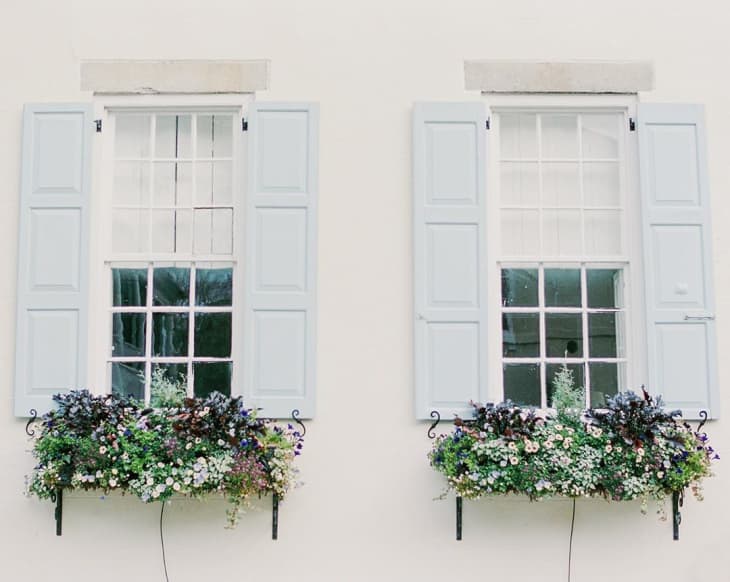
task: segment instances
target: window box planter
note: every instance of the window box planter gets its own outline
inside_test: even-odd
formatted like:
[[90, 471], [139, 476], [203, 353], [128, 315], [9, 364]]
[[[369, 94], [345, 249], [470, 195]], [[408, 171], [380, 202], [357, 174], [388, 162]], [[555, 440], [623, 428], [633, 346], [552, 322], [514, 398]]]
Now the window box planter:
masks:
[[232, 503], [227, 515], [229, 527], [236, 526], [242, 506], [253, 496], [271, 495], [273, 504], [273, 539], [277, 538], [278, 504], [295, 483], [296, 473], [293, 461], [302, 449], [304, 426], [300, 432], [291, 425], [282, 427], [266, 419], [258, 418], [255, 411], [244, 407], [240, 397], [231, 398], [216, 392], [205, 398], [182, 398], [175, 405], [156, 408], [145, 407], [134, 399], [112, 395], [95, 397], [85, 390], [53, 396], [58, 407], [37, 420], [31, 431], [32, 418], [25, 430], [33, 437], [33, 454], [38, 463], [27, 478], [27, 495], [56, 502], [57, 535], [61, 535], [63, 492], [67, 490], [98, 490], [106, 493], [114, 491], [135, 495], [145, 502], [165, 501], [174, 495], [201, 497], [212, 494], [222, 494]]
[[433, 431], [438, 422], [438, 413], [432, 414], [436, 421], [429, 430], [429, 436], [435, 440], [429, 456], [432, 467], [447, 478], [447, 492], [456, 493], [457, 521], [457, 539], [461, 539], [462, 498], [475, 499], [487, 496], [521, 494], [535, 500], [556, 496], [565, 496], [570, 498], [597, 497], [613, 501], [642, 499], [642, 510], [650, 497], [662, 504], [667, 497], [673, 498], [674, 539], [678, 539], [679, 509], [686, 487], [701, 500], [701, 480], [712, 475], [711, 462], [719, 457], [708, 443], [706, 434], [701, 432], [703, 423], [695, 430], [679, 418], [679, 411], [667, 412], [645, 392], [642, 397], [628, 391], [610, 398], [607, 408], [586, 410], [560, 409], [555, 413], [541, 413], [533, 409], [523, 409], [510, 402], [485, 406], [474, 404], [474, 418], [470, 420], [455, 419], [453, 432], [436, 437]]

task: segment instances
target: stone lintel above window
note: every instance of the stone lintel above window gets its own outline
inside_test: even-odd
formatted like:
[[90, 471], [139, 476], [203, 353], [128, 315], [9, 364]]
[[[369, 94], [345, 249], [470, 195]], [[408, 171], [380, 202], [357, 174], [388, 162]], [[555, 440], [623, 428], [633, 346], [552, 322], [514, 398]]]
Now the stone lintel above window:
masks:
[[646, 61], [572, 61], [568, 62], [544, 61], [490, 60], [467, 60], [464, 64], [466, 90], [476, 90], [488, 93], [590, 93], [629, 94], [652, 90], [654, 86], [654, 70], [653, 63]]
[[269, 62], [265, 60], [237, 61], [209, 60], [177, 60], [155, 61], [129, 60], [83, 61], [80, 68], [81, 89], [99, 94], [194, 94], [247, 93], [268, 89]]

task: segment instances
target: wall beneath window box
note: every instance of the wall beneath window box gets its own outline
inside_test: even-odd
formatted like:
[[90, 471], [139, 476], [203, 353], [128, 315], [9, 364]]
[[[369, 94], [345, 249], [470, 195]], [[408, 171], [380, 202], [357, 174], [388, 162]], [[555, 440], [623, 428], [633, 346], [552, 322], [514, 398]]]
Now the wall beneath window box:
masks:
[[[237, 3], [133, 0], [104, 4], [90, 0], [42, 0], [6, 6], [0, 56], [5, 78], [0, 103], [0, 186], [3, 199], [0, 228], [0, 453], [5, 474], [0, 483], [0, 577], [7, 580], [52, 579], [62, 582], [162, 580], [157, 507], [143, 505], [133, 498], [82, 496], [65, 498], [64, 537], [56, 539], [51, 505], [22, 498], [23, 475], [31, 468], [22, 422], [12, 416], [15, 304], [21, 112], [23, 102], [88, 101], [92, 94], [80, 88], [81, 60], [266, 60], [271, 64], [268, 89], [256, 91], [256, 100], [303, 100], [320, 102], [319, 308], [317, 417], [310, 424], [300, 465], [303, 484], [280, 509], [279, 541], [270, 540], [270, 510], [250, 511], [233, 532], [225, 530], [221, 503], [174, 502], [164, 520], [169, 570], [172, 582], [228, 578], [330, 582], [378, 582], [465, 578], [489, 564], [490, 577], [565, 581], [571, 505], [564, 499], [537, 504], [518, 499], [465, 503], [463, 542], [454, 542], [454, 501], [435, 502], [444, 482], [428, 467], [426, 426], [413, 419], [411, 113], [413, 101], [483, 101], [480, 91], [464, 89], [464, 59], [652, 61], [656, 72], [654, 89], [640, 93], [641, 101], [701, 102], [706, 105], [714, 227], [716, 289], [730, 287], [730, 232], [722, 226], [730, 220], [730, 168], [724, 161], [730, 151], [726, 20], [721, 2], [690, 5], [654, 0], [595, 3], [523, 2], [396, 3], [374, 0], [357, 7], [323, 0]], [[686, 501], [680, 542], [671, 541], [671, 524], [640, 514], [638, 505], [578, 501], [573, 554], [573, 579], [593, 582], [654, 580], [725, 580], [730, 567], [725, 546], [730, 538], [730, 473], [722, 460], [706, 486], [706, 502]], [[730, 397], [723, 393], [721, 418], [707, 427], [723, 458], [730, 458]], [[720, 354], [730, 345], [730, 298], [719, 292], [717, 307]], [[720, 381], [730, 377], [730, 362], [720, 361]]]

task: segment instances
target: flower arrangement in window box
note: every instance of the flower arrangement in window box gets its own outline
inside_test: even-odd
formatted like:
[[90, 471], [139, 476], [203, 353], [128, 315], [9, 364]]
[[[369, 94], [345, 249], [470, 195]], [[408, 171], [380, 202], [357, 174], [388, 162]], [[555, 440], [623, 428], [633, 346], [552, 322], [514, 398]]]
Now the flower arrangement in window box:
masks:
[[223, 494], [232, 504], [227, 513], [230, 527], [235, 526], [242, 507], [250, 497], [271, 494], [281, 500], [295, 483], [296, 471], [293, 462], [302, 449], [302, 435], [291, 426], [281, 427], [266, 419], [258, 418], [255, 411], [244, 407], [240, 397], [231, 398], [215, 392], [205, 398], [184, 398], [175, 382], [167, 383], [158, 378], [151, 401], [159, 407], [146, 407], [137, 400], [114, 395], [94, 396], [84, 390], [53, 396], [58, 408], [39, 418], [40, 427], [34, 431], [33, 454], [38, 462], [27, 480], [27, 494], [43, 499], [54, 499], [59, 490], [100, 490], [104, 492], [118, 491], [135, 495], [145, 502], [164, 501], [175, 495], [199, 497], [214, 493]]
[[[581, 411], [582, 390], [574, 388], [570, 370], [564, 367], [556, 377], [553, 403], [556, 413], [539, 413], [535, 410], [521, 408], [508, 401], [500, 404], [484, 406], [474, 404], [475, 414], [472, 420], [456, 419], [454, 432], [437, 437], [429, 454], [431, 465], [448, 479], [447, 491], [453, 491], [459, 497], [474, 499], [490, 495], [514, 493], [527, 495], [532, 501], [552, 496], [583, 497], [601, 497], [615, 501], [641, 499], [643, 512], [650, 497], [662, 502], [667, 496], [683, 492], [687, 486], [701, 500], [701, 481], [712, 474], [711, 462], [719, 458], [704, 435], [680, 420], [678, 411], [668, 412], [662, 408], [660, 399], [653, 399], [645, 390], [642, 397], [632, 392], [620, 393], [608, 399], [607, 408]], [[661, 502], [660, 513], [664, 515]]]

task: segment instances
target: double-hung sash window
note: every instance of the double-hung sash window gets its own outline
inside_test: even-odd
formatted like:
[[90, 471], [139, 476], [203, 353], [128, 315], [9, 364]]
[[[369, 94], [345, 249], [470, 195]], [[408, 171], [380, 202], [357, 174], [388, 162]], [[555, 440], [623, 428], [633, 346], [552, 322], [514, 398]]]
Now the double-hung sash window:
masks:
[[108, 384], [112, 392], [150, 401], [152, 378], [165, 377], [186, 387], [189, 395], [203, 396], [215, 390], [230, 395], [233, 364], [233, 345], [241, 341], [233, 325], [234, 314], [242, 308], [240, 295], [234, 292], [241, 264], [235, 251], [239, 234], [234, 227], [241, 205], [241, 186], [234, 162], [238, 152], [238, 133], [234, 133], [234, 112], [181, 111], [147, 112], [118, 110], [109, 114], [112, 146], [110, 250], [105, 258], [110, 291], [108, 296], [110, 349], [106, 355]]
[[602, 406], [607, 396], [627, 387], [627, 322], [626, 279], [631, 258], [626, 211], [627, 176], [625, 161], [627, 118], [622, 111], [494, 111], [496, 189], [487, 207], [498, 214], [500, 237], [494, 243], [501, 282], [500, 296], [502, 396], [523, 405], [549, 407], [555, 375], [564, 364], [571, 370], [576, 386], [585, 387], [586, 405]]

